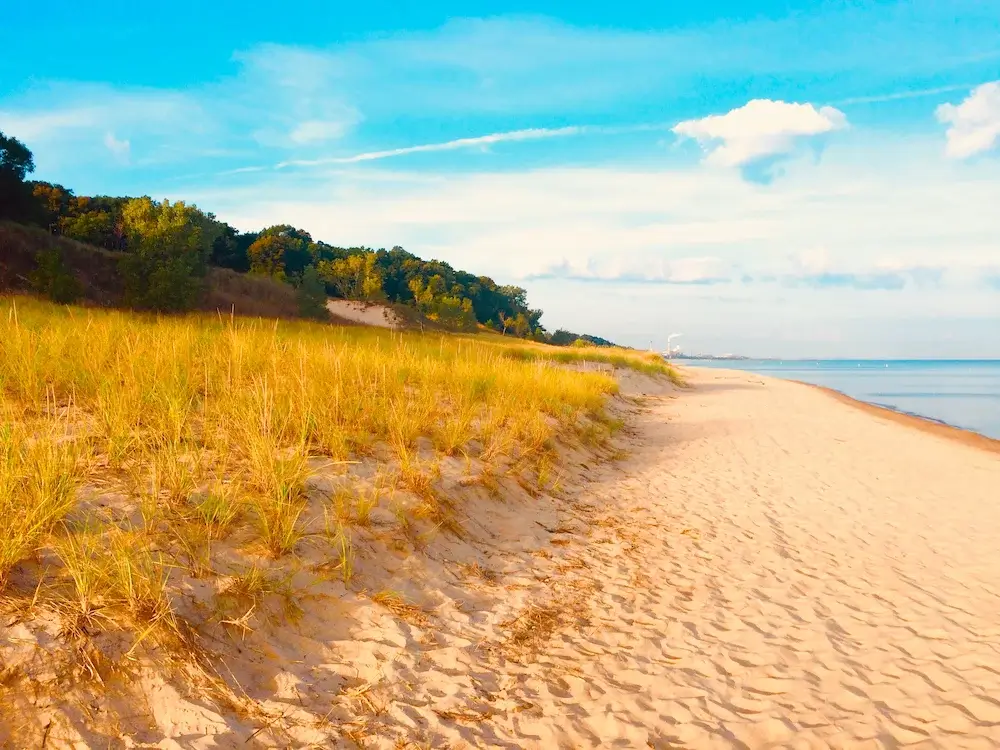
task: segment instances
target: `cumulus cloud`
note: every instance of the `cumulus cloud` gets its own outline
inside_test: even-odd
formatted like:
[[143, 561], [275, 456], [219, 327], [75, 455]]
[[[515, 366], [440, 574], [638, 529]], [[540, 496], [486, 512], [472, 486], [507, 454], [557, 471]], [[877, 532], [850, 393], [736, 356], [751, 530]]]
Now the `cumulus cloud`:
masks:
[[745, 166], [768, 157], [782, 156], [791, 153], [800, 139], [832, 132], [847, 127], [847, 120], [844, 114], [834, 107], [825, 106], [818, 109], [813, 105], [763, 99], [756, 99], [723, 115], [715, 115], [681, 122], [672, 129], [679, 136], [696, 140], [707, 153], [706, 161], [724, 166]]
[[963, 159], [992, 149], [1000, 138], [1000, 80], [976, 86], [967, 98], [957, 105], [948, 103], [940, 105], [935, 113], [939, 121], [948, 125], [946, 133], [946, 154], [952, 158]]

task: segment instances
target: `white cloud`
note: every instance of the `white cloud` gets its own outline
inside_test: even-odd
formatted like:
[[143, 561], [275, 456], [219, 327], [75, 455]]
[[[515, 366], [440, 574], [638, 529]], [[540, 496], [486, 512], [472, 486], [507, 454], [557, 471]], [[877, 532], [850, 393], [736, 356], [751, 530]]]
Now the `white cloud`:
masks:
[[735, 270], [732, 265], [714, 257], [685, 257], [669, 260], [655, 254], [640, 256], [625, 257], [618, 255], [570, 259], [566, 258], [549, 266], [540, 272], [528, 275], [528, 279], [558, 279], [578, 281], [664, 284], [679, 285], [711, 285], [735, 280]]
[[995, 258], [1000, 216], [992, 208], [993, 186], [1000, 187], [988, 164], [966, 166], [961, 170], [933, 160], [934, 142], [837, 146], [831, 158], [818, 165], [792, 164], [782, 182], [767, 187], [747, 182], [732, 172], [702, 169], [568, 168], [444, 175], [373, 169], [340, 169], [307, 173], [283, 172], [247, 173], [245, 187], [186, 193], [242, 228], [250, 229], [281, 221], [298, 224], [328, 242], [388, 247], [400, 243], [417, 253], [507, 277], [542, 273], [565, 260], [580, 267], [589, 259], [620, 258], [626, 271], [658, 259], [671, 264], [685, 258], [716, 258], [759, 276], [791, 271], [852, 270], [925, 266], [973, 267]]
[[349, 129], [349, 123], [342, 120], [308, 120], [296, 125], [289, 135], [290, 140], [296, 144], [307, 144], [326, 141], [341, 138]]
[[[0, 110], [0, 119], [8, 131], [31, 143], [41, 142], [45, 143], [58, 142], [81, 132], [99, 131], [98, 140], [114, 126], [128, 128], [140, 127], [148, 132], [159, 133], [198, 121], [201, 113], [197, 104], [185, 94], [144, 89], [122, 91], [103, 86], [82, 85], [78, 86], [57, 85], [39, 91], [30, 97], [17, 109]], [[57, 101], [59, 106], [45, 106]]]
[[344, 157], [333, 157], [309, 160], [290, 160], [277, 164], [279, 168], [290, 166], [317, 166], [329, 164], [350, 164], [377, 160], [416, 153], [448, 151], [469, 148], [483, 148], [497, 143], [522, 141], [579, 135], [588, 129], [576, 126], [569, 126], [564, 128], [548, 129], [542, 128], [526, 129], [458, 139], [445, 142], [419, 145], [385, 150], [366, 152]]
[[798, 254], [797, 262], [802, 271], [806, 273], [816, 274], [826, 272], [830, 266], [830, 259], [829, 252], [823, 247], [816, 247], [804, 250]]
[[104, 144], [116, 159], [121, 162], [126, 163], [129, 161], [131, 147], [129, 140], [120, 140], [116, 138], [113, 132], [110, 131], [105, 134]]
[[[779, 352], [802, 354], [885, 355], [904, 332], [909, 343], [892, 351], [900, 355], [933, 355], [939, 343], [905, 331], [917, 319], [997, 321], [996, 293], [983, 270], [995, 265], [1000, 216], [992, 206], [1000, 181], [989, 162], [957, 166], [937, 157], [936, 138], [920, 141], [836, 142], [820, 165], [792, 162], [783, 180], [768, 186], [748, 182], [730, 170], [639, 168], [560, 168], [467, 174], [347, 168], [248, 173], [244, 186], [194, 194], [186, 189], [171, 197], [189, 197], [245, 230], [283, 221], [307, 228], [316, 237], [339, 245], [404, 246], [413, 253], [527, 287], [532, 303], [546, 310], [545, 325], [588, 331], [643, 347], [665, 321], [690, 334], [694, 348], [746, 351], [746, 334], [759, 330]], [[1000, 356], [1000, 328], [974, 323], [957, 327], [950, 353]], [[840, 349], [817, 338], [818, 324], [835, 328], [844, 321], [844, 345]], [[868, 321], [861, 332], [851, 320]]]
[[818, 109], [813, 105], [761, 99], [756, 99], [723, 115], [714, 115], [699, 119], [683, 121], [673, 128], [674, 134], [696, 140], [707, 153], [707, 162], [727, 166], [743, 166], [764, 157], [785, 155], [793, 151], [798, 139], [826, 133], [847, 127], [847, 120], [843, 113], [835, 108], [827, 106]]
[[992, 149], [1000, 138], [1000, 80], [976, 86], [967, 98], [957, 105], [947, 103], [938, 107], [936, 114], [939, 121], [949, 126], [946, 132], [946, 154], [951, 157], [961, 159]]

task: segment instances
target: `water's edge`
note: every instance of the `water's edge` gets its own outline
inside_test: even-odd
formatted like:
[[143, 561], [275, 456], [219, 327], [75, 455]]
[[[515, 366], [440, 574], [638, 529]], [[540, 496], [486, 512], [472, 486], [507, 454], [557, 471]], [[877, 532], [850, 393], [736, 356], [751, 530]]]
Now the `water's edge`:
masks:
[[926, 432], [994, 453], [1000, 453], [1000, 441], [976, 431], [951, 424], [938, 419], [855, 398], [835, 389], [801, 381], [788, 379], [787, 382], [792, 382], [822, 391], [837, 400], [868, 413]]
[[708, 369], [726, 369], [796, 382], [829, 390], [855, 401], [941, 426], [976, 434], [990, 440], [1000, 440], [1000, 360], [961, 361], [835, 360], [772, 361], [766, 360], [718, 361], [688, 361], [681, 366]]

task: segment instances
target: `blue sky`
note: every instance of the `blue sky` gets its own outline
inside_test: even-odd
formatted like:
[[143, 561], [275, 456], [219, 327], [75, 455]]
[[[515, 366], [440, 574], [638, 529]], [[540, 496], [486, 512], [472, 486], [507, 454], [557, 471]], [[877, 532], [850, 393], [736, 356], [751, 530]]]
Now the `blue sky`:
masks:
[[1000, 356], [1000, 160], [1000, 4], [981, 2], [835, 3], [777, 2], [627, 3], [291, 3], [276, 10], [274, 4], [174, 2], [167, 6], [53, 1], [43, 7], [18, 3], [0, 33], [0, 130], [20, 137], [36, 152], [37, 176], [86, 192], [189, 199], [245, 230], [288, 221], [333, 244], [395, 245], [527, 287], [547, 326], [586, 330], [639, 347], [679, 331], [688, 350], [787, 356]]

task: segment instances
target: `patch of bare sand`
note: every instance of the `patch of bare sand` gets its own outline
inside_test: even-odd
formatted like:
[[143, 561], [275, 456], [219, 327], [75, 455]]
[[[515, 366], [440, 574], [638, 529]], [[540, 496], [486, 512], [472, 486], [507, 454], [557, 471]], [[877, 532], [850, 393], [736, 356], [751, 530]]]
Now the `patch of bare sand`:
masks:
[[[467, 538], [435, 536], [418, 553], [390, 555], [372, 539], [361, 549], [357, 584], [316, 581], [298, 612], [259, 626], [243, 640], [219, 645], [230, 680], [244, 691], [246, 703], [229, 708], [167, 680], [149, 681], [142, 696], [122, 747], [623, 747], [754, 748], [787, 747], [996, 747], [1000, 742], [1000, 559], [998, 550], [1000, 457], [854, 409], [813, 388], [734, 372], [686, 370], [692, 388], [682, 391], [631, 375], [628, 386], [642, 390], [617, 456], [629, 456], [610, 467], [589, 451], [567, 454], [563, 494], [530, 497], [510, 481], [465, 496]], [[378, 604], [371, 593], [376, 585], [399, 591], [401, 599]], [[88, 723], [79, 713], [69, 715], [77, 730]], [[81, 728], [81, 745], [98, 746]]]
[[360, 324], [394, 329], [403, 327], [404, 323], [395, 312], [388, 306], [375, 303], [338, 299], [328, 299], [326, 305], [330, 313], [338, 318]]

